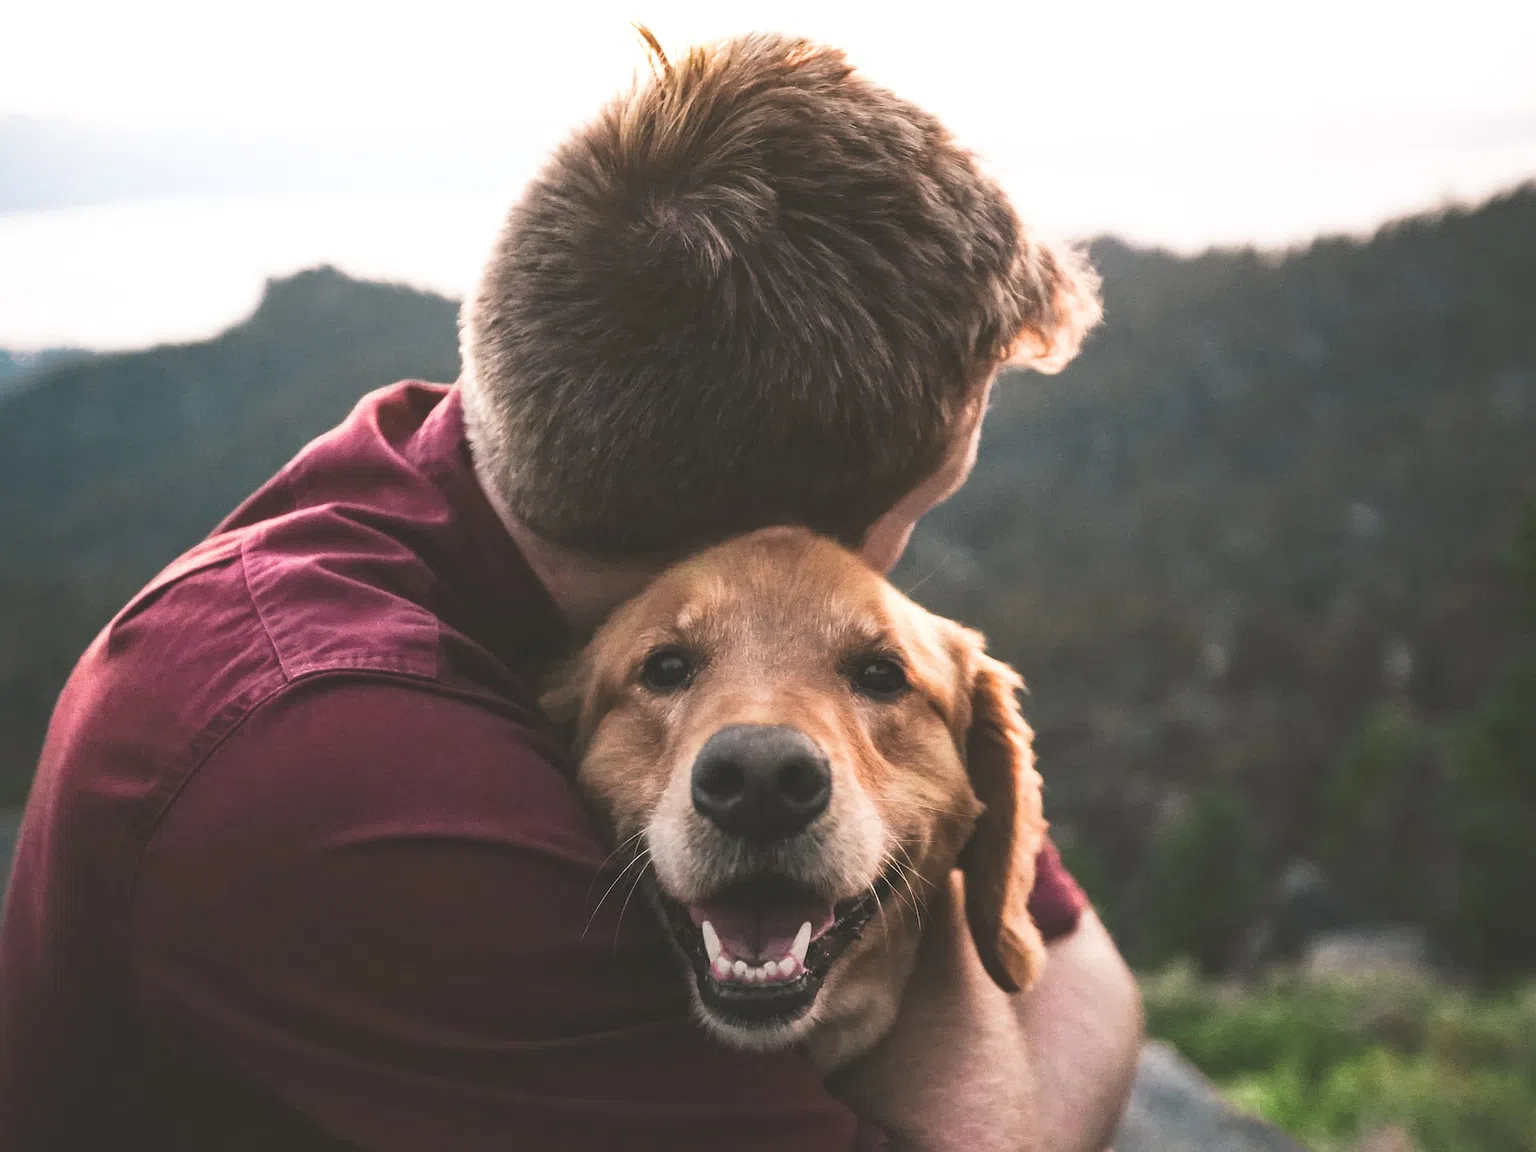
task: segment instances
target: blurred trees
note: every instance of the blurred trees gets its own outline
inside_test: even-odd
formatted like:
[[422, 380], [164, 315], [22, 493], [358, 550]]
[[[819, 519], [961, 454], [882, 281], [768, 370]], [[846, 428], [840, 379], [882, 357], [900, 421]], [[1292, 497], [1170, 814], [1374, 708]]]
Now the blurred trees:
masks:
[[1093, 252], [1105, 280], [1106, 326], [1061, 376], [1005, 378], [998, 387], [973, 481], [924, 523], [896, 580], [932, 608], [976, 625], [1027, 680], [1052, 822], [1109, 880], [1099, 893], [1132, 953], [1155, 954], [1167, 945], [1148, 906], [1148, 875], [1166, 837], [1189, 834], [1164, 818], [1170, 800], [1216, 790], [1242, 799], [1266, 877], [1276, 880], [1290, 860], [1316, 859], [1361, 916], [1451, 927], [1459, 890], [1452, 781], [1473, 774], [1458, 768], [1458, 727], [1525, 647], [1522, 599], [1502, 560], [1536, 480], [1536, 192], [1527, 187], [1479, 207], [1403, 221], [1362, 242], [1328, 238], [1291, 253], [1213, 252], [1187, 260], [1100, 240]]
[[1256, 827], [1242, 798], [1228, 791], [1213, 788], [1198, 795], [1187, 813], [1154, 842], [1150, 864], [1144, 939], [1136, 959], [1159, 966], [1182, 956], [1193, 959], [1206, 974], [1224, 971], [1235, 959], [1244, 934], [1258, 908], [1263, 891]]
[[[1448, 937], [1460, 958], [1485, 975], [1499, 977], [1536, 968], [1536, 800], [1536, 647], [1534, 643], [1498, 680], [1488, 697], [1462, 726], [1454, 766], [1451, 825], [1455, 850], [1455, 894]], [[1524, 591], [1526, 606], [1536, 615], [1536, 502], [1528, 504], [1522, 527], [1511, 551], [1510, 570]]]
[[1368, 711], [1324, 785], [1318, 838], [1319, 855], [1332, 879], [1349, 895], [1353, 903], [1381, 919], [1396, 921], [1421, 920], [1434, 911], [1435, 896], [1443, 889], [1449, 822], [1446, 818], [1437, 735], [1400, 701], [1387, 701]]

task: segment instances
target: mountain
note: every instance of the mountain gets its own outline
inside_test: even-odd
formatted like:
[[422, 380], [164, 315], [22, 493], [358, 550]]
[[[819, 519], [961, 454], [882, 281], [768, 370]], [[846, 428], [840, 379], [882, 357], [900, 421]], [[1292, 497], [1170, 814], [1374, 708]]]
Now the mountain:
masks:
[[22, 387], [51, 368], [72, 360], [83, 358], [89, 354], [82, 350], [66, 348], [49, 348], [34, 352], [17, 352], [0, 348], [0, 399], [8, 392]]
[[[1289, 859], [1318, 855], [1381, 808], [1371, 787], [1340, 790], [1360, 770], [1362, 733], [1439, 733], [1480, 702], [1531, 638], [1504, 560], [1536, 485], [1536, 187], [1524, 187], [1476, 208], [1405, 220], [1364, 241], [1324, 239], [1292, 252], [1213, 251], [1191, 259], [1100, 240], [1092, 253], [1104, 276], [1107, 322], [1066, 373], [1000, 381], [974, 480], [924, 524], [895, 580], [933, 608], [977, 625], [1025, 676], [1055, 833], [1080, 876], [1133, 947], [1143, 940], [1161, 860], [1228, 876], [1276, 877]], [[452, 301], [319, 270], [271, 284], [253, 317], [211, 342], [64, 364], [0, 404], [0, 790], [22, 794], [55, 695], [78, 651], [131, 593], [367, 391], [405, 376], [451, 381], [457, 372]], [[1414, 745], [1402, 757], [1390, 831], [1355, 837], [1335, 869], [1341, 877], [1393, 874], [1404, 903], [1374, 911], [1428, 919], [1449, 864], [1436, 834], [1444, 760]], [[1172, 850], [1191, 828], [1213, 829], [1216, 859]], [[1252, 915], [1251, 901], [1234, 903], [1234, 924]]]
[[[1479, 700], [1529, 638], [1504, 558], [1536, 486], [1536, 188], [1526, 187], [1475, 210], [1401, 221], [1363, 243], [1328, 238], [1291, 253], [1217, 252], [1186, 260], [1103, 240], [1092, 253], [1104, 276], [1107, 324], [1063, 375], [1002, 382], [974, 478], [956, 499], [933, 514], [898, 576], [934, 608], [976, 623], [1028, 680], [1049, 804], [1061, 840], [1084, 848], [1084, 870], [1116, 877], [1116, 911], [1131, 936], [1146, 902], [1153, 845], [1214, 787], [1239, 793], [1252, 820], [1254, 849], [1269, 864], [1321, 851], [1333, 779], [1358, 730], [1377, 709], [1394, 707], [1427, 726], [1451, 722]], [[1419, 914], [1446, 880], [1444, 859], [1428, 844], [1372, 845], [1421, 888]], [[1435, 832], [1432, 809], [1404, 837]]]
[[456, 307], [450, 300], [401, 287], [357, 282], [328, 267], [271, 283], [250, 319], [209, 342], [91, 358], [54, 369], [20, 392], [0, 397], [0, 571], [0, 796], [23, 793], [54, 698], [73, 662], [92, 636], [148, 577], [199, 538], [315, 435], [342, 418], [362, 393], [404, 377], [451, 380], [457, 376]]

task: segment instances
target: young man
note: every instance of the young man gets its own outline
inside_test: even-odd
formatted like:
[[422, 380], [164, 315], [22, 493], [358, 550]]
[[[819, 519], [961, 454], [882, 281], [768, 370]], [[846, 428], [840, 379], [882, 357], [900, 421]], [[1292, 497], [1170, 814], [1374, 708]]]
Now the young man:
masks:
[[828, 1091], [795, 1052], [752, 1056], [721, 1049], [691, 1022], [677, 965], [647, 911], [602, 897], [608, 853], [571, 787], [566, 751], [535, 703], [539, 671], [667, 562], [702, 544], [770, 523], [799, 522], [846, 541], [882, 569], [895, 563], [917, 518], [961, 484], [972, 463], [993, 370], [1009, 356], [1064, 361], [1097, 315], [1091, 278], [1065, 256], [1030, 239], [999, 192], [929, 116], [853, 75], [837, 52], [756, 36], [666, 65], [565, 144], [515, 207], [464, 317], [464, 376], [455, 389], [405, 384], [372, 394], [127, 606], [84, 655], [56, 709], [25, 820], [0, 950], [0, 1144], [13, 1152], [62, 1148], [251, 1149], [849, 1149], [903, 1144], [921, 1148], [1103, 1148], [1125, 1094], [1140, 1032], [1134, 981], [1051, 851], [1032, 907], [1053, 944], [1044, 982], [1013, 1002], [986, 980], [951, 908], [930, 931], [922, 988], [888, 1043]]

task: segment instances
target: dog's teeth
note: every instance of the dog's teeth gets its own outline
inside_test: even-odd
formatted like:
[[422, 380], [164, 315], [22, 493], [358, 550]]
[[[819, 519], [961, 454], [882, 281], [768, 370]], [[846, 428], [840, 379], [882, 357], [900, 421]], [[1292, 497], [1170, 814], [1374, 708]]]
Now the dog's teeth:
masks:
[[767, 978], [772, 979], [777, 979], [779, 972], [777, 962], [773, 960], [768, 960], [763, 966], [763, 970]]
[[732, 966], [730, 961], [723, 956], [717, 956], [712, 963], [712, 969], [713, 973], [717, 979], [723, 980], [730, 976], [732, 971]]
[[811, 923], [807, 921], [802, 924], [794, 939], [791, 950], [791, 956], [800, 966], [805, 964], [812, 931]]
[[744, 978], [749, 970], [747, 964], [742, 960], [738, 959], [734, 963], [732, 967], [733, 974], [739, 979]]
[[711, 922], [704, 920], [701, 925], [701, 931], [704, 945], [709, 962], [712, 966], [721, 957], [722, 947], [719, 937]]

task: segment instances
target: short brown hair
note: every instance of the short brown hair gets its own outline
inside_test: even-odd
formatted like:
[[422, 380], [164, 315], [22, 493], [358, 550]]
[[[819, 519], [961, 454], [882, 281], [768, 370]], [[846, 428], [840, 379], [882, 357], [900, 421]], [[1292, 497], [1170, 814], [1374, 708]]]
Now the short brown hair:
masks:
[[960, 417], [999, 364], [1013, 357], [1049, 370], [1068, 361], [1099, 314], [1095, 279], [1074, 254], [1031, 238], [1002, 192], [934, 117], [858, 75], [840, 51], [777, 35], [751, 35], [696, 49], [671, 64], [653, 43], [654, 68], [558, 148], [512, 209], [461, 320], [465, 401], [476, 464], [529, 529], [559, 545], [609, 555], [667, 553], [775, 523], [797, 523], [856, 547], [875, 520], [936, 471], [951, 447]]

